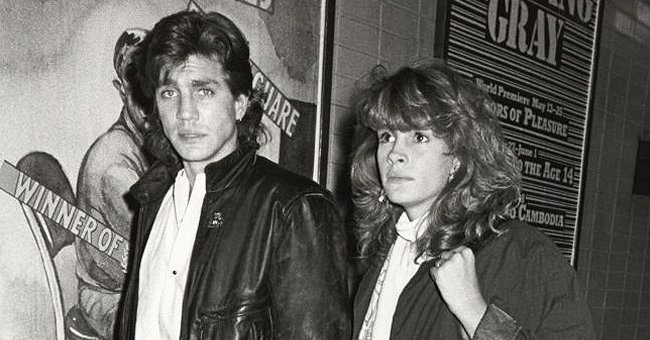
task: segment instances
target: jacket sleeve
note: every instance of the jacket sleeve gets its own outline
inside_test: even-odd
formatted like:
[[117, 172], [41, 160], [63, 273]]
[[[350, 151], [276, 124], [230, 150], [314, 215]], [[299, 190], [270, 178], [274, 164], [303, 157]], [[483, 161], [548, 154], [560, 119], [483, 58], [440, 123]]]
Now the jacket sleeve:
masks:
[[272, 318], [274, 339], [348, 339], [350, 335], [350, 316], [347, 283], [347, 262], [345, 236], [339, 210], [333, 200], [325, 194], [315, 193], [303, 195], [289, 204], [281, 213], [275, 214], [276, 227], [270, 274], [272, 301]]
[[577, 279], [575, 272], [557, 252], [551, 251], [548, 247], [534, 251], [523, 272], [523, 276], [515, 280], [526, 289], [512, 289], [508, 292], [502, 291], [499, 296], [490, 299], [488, 308], [478, 326], [473, 338], [478, 340], [491, 339], [505, 340], [510, 339], [524, 340], [529, 339], [594, 339], [595, 335], [583, 287]]

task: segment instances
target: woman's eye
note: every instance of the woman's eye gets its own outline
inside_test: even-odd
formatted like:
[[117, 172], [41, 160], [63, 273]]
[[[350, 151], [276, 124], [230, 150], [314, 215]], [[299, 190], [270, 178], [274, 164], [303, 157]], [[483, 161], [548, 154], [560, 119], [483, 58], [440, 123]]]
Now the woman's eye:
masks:
[[429, 137], [427, 136], [423, 133], [419, 132], [415, 132], [414, 137], [416, 142], [421, 143], [426, 143], [429, 141]]
[[379, 143], [387, 143], [393, 141], [394, 139], [393, 135], [387, 132], [380, 132], [379, 131], [378, 136]]

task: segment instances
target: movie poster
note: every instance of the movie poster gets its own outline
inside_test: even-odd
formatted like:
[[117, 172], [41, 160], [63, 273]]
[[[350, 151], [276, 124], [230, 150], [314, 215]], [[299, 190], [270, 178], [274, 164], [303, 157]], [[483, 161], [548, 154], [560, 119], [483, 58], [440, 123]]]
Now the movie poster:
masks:
[[144, 113], [134, 107], [130, 98], [132, 86], [123, 76], [133, 52], [151, 27], [161, 18], [181, 10], [218, 11], [231, 18], [242, 30], [250, 42], [255, 87], [264, 93], [266, 141], [258, 153], [311, 179], [320, 179], [323, 81], [328, 82], [323, 65], [325, 0], [241, 0], [81, 1], [29, 0], [5, 2], [0, 12], [0, 98], [2, 102], [0, 128], [0, 265], [4, 272], [0, 281], [0, 339], [111, 339], [111, 329], [128, 258], [128, 241], [134, 210], [133, 201], [127, 196], [128, 189], [147, 169], [151, 160], [141, 151], [142, 137], [139, 128]]
[[523, 202], [512, 212], [512, 216], [539, 228], [553, 239], [562, 252], [575, 265], [577, 229], [579, 225], [581, 191], [583, 187], [587, 132], [598, 38], [598, 26], [600, 6], [598, 0], [488, 0], [453, 0], [449, 3], [447, 40], [445, 52], [450, 64], [470, 77], [495, 100], [494, 112], [501, 121], [507, 141], [518, 158], [523, 180]]

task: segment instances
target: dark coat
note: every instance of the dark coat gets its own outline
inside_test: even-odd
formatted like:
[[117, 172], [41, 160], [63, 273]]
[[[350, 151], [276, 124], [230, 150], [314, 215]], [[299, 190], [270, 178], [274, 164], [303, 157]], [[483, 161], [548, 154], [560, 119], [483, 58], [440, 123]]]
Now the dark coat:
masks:
[[[349, 337], [350, 319], [347, 289], [345, 239], [340, 212], [332, 196], [313, 182], [283, 169], [267, 159], [256, 155], [254, 147], [242, 147], [227, 157], [206, 167], [206, 192], [191, 259], [183, 303], [180, 339], [344, 339]], [[120, 339], [133, 339], [137, 314], [139, 269], [145, 245], [165, 193], [173, 183], [177, 170], [160, 165], [153, 168], [132, 188], [132, 192], [142, 205], [132, 251], [132, 264], [120, 319], [119, 333]]]
[[[477, 275], [482, 294], [488, 304], [496, 306], [510, 316], [505, 318], [498, 314], [490, 307], [475, 331], [475, 339], [595, 339], [594, 331], [583, 287], [578, 281], [574, 270], [550, 240], [535, 228], [518, 221], [512, 221], [500, 226], [506, 232], [490, 240], [475, 254]], [[434, 261], [429, 261], [422, 264], [418, 271], [406, 286], [399, 298], [392, 324], [390, 339], [462, 339], [462, 326], [446, 306], [429, 274], [429, 270]], [[354, 308], [354, 339], [358, 336], [382, 263], [378, 263], [367, 272], [359, 285]]]

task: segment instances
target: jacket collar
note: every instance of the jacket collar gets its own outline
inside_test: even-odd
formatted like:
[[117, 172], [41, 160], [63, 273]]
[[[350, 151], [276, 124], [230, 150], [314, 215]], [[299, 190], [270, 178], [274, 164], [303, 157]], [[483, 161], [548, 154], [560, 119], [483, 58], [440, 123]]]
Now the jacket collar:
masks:
[[246, 168], [255, 163], [258, 143], [243, 143], [233, 152], [224, 158], [216, 162], [207, 165], [205, 169], [206, 179], [206, 192], [220, 191], [228, 188], [233, 185]]
[[[216, 162], [207, 165], [205, 169], [206, 179], [206, 192], [212, 192], [224, 190], [233, 185], [246, 168], [255, 162], [258, 143], [243, 143], [233, 152], [224, 158]], [[181, 169], [181, 165], [171, 167], [159, 161], [154, 164], [142, 177], [142, 178], [131, 187], [131, 194], [142, 204], [149, 203], [162, 197], [173, 183], [177, 172]]]

